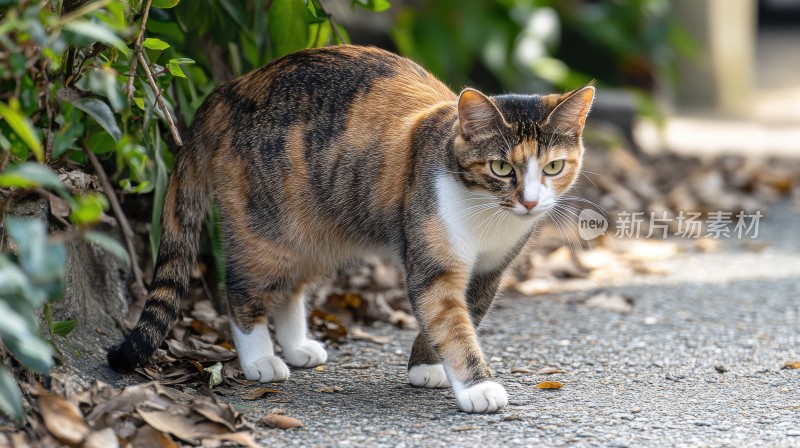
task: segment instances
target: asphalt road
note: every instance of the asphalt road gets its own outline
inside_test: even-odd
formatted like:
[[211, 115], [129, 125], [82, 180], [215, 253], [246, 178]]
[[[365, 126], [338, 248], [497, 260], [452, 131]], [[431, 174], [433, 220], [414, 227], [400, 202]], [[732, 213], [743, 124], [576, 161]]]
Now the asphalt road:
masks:
[[[405, 365], [415, 332], [379, 325], [367, 331], [393, 338], [385, 345], [357, 341], [329, 351], [329, 362], [324, 371], [294, 369], [290, 381], [275, 386], [283, 392], [261, 401], [241, 401], [229, 396], [229, 401], [260, 414], [279, 407], [306, 425], [289, 431], [273, 430], [265, 446], [566, 446], [800, 446], [800, 370], [780, 369], [789, 360], [800, 360], [800, 246], [800, 217], [786, 205], [769, 213], [762, 224], [757, 244], [729, 241], [716, 253], [684, 253], [666, 261], [672, 273], [664, 277], [638, 276], [603, 285], [589, 284], [576, 290], [537, 297], [504, 297], [481, 330], [484, 350], [511, 399], [509, 406], [496, 415], [470, 415], [458, 411], [451, 390], [414, 389], [407, 384]], [[587, 307], [581, 302], [599, 290], [621, 293], [634, 300], [633, 311], [627, 315]], [[561, 382], [564, 386], [558, 391], [537, 390], [535, 385], [544, 380]], [[535, 372], [546, 366], [561, 368], [565, 373], [544, 376]], [[527, 368], [531, 373], [511, 373], [514, 368]], [[332, 393], [319, 391], [332, 387], [342, 389]]]

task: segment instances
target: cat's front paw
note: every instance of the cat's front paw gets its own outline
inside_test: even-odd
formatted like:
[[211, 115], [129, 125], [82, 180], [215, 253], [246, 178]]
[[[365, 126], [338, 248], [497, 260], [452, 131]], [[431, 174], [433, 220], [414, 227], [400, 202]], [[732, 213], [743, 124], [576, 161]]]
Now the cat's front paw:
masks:
[[317, 366], [325, 363], [327, 359], [327, 353], [322, 343], [314, 340], [307, 340], [296, 347], [284, 348], [283, 355], [289, 364], [296, 367], [303, 367], [308, 368]]
[[430, 388], [444, 388], [449, 387], [449, 382], [442, 364], [423, 364], [411, 367], [408, 372], [409, 381], [412, 386]]
[[254, 381], [258, 381], [263, 383], [270, 382], [281, 382], [287, 380], [289, 376], [289, 369], [281, 359], [276, 356], [268, 356], [251, 363], [242, 363], [242, 369], [247, 380]]
[[503, 386], [492, 381], [486, 381], [470, 387], [454, 391], [459, 408], [463, 411], [471, 413], [493, 413], [505, 407], [508, 403], [508, 396]]

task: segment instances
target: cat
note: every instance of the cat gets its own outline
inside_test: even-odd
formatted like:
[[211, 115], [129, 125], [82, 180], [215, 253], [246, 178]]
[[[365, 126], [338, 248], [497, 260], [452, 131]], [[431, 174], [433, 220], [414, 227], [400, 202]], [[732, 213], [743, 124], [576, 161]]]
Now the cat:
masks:
[[[404, 268], [408, 296], [421, 330], [414, 343], [408, 365], [408, 380], [414, 387], [452, 387], [460, 410], [477, 413], [495, 412], [508, 404], [507, 392], [494, 380], [475, 333], [495, 298], [504, 272], [528, 241], [537, 223], [576, 180], [584, 151], [581, 135], [596, 90], [590, 85], [567, 94], [486, 96], [469, 87], [457, 95], [413, 61], [376, 48], [343, 45], [298, 51], [222, 85], [210, 94], [195, 116], [186, 146], [179, 151], [169, 180], [162, 219], [162, 237], [153, 280], [140, 320], [124, 342], [107, 353], [111, 368], [126, 373], [146, 363], [178, 317], [179, 302], [187, 291], [208, 201], [213, 199], [219, 208], [225, 257], [225, 279], [233, 338], [246, 379], [273, 383], [289, 378], [288, 366], [313, 367], [327, 362], [324, 345], [307, 337], [304, 290], [314, 279], [366, 254], [375, 254]], [[275, 355], [267, 320], [271, 314], [284, 360]]]

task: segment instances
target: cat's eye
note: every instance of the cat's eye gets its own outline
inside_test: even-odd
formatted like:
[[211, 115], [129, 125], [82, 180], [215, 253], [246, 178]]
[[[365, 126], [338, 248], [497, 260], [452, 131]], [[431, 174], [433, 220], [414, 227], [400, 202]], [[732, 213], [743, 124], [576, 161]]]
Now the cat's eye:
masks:
[[499, 160], [495, 160], [490, 162], [490, 168], [493, 174], [499, 177], [508, 177], [514, 174], [513, 168], [511, 164], [507, 162]]
[[563, 169], [564, 165], [564, 160], [555, 160], [550, 162], [544, 167], [543, 172], [545, 175], [552, 176], [558, 175]]

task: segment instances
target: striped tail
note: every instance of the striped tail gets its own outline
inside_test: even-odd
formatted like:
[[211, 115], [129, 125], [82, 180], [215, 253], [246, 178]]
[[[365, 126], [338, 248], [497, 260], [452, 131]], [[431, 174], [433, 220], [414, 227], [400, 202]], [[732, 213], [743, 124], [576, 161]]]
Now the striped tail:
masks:
[[161, 344], [174, 323], [178, 318], [180, 303], [188, 290], [191, 272], [197, 256], [200, 232], [205, 217], [210, 190], [210, 175], [201, 172], [201, 154], [207, 150], [194, 139], [190, 138], [190, 142], [176, 156], [175, 167], [169, 179], [161, 221], [162, 235], [153, 279], [144, 308], [136, 325], [123, 343], [110, 349], [106, 358], [111, 368], [119, 372], [129, 372], [147, 363], [154, 352]]

